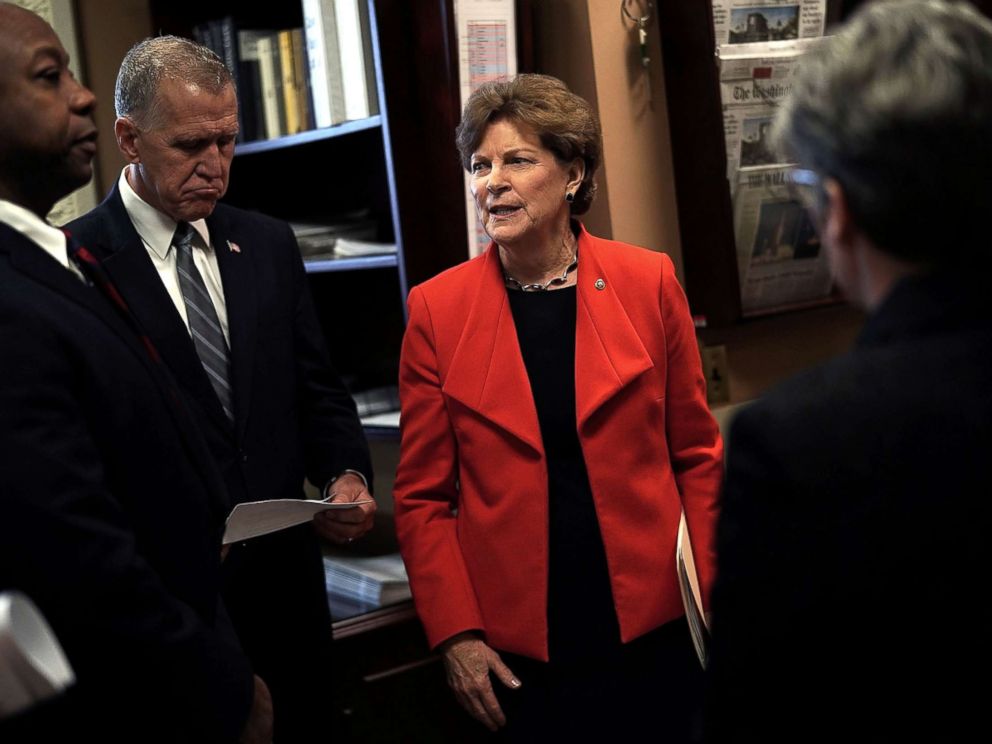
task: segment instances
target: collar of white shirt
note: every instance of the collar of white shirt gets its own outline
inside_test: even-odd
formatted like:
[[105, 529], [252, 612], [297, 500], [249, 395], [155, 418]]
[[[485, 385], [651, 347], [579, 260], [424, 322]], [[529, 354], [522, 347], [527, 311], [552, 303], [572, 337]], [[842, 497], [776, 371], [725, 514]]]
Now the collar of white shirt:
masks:
[[[120, 177], [118, 184], [124, 206], [136, 230], [147, 248], [164, 261], [168, 254], [176, 228], [177, 222], [142, 199], [131, 186], [126, 177], [129, 166], [125, 166]], [[194, 245], [210, 251], [209, 231], [204, 218], [190, 223], [200, 240], [194, 240]]]
[[42, 248], [63, 266], [71, 270], [67, 254], [65, 234], [59, 229], [52, 226], [27, 209], [12, 202], [0, 199], [0, 221], [11, 227]]

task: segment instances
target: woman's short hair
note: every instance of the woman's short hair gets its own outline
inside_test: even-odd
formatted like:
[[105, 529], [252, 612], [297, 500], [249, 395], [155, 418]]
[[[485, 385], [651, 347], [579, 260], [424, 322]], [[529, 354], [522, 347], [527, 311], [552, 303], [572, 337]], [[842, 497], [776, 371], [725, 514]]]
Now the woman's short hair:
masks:
[[501, 119], [528, 125], [537, 133], [543, 146], [554, 154], [560, 162], [569, 163], [576, 158], [581, 158], [585, 165], [584, 178], [570, 206], [572, 214], [579, 215], [587, 212], [596, 192], [595, 174], [601, 162], [602, 140], [598, 118], [588, 101], [570, 91], [561, 80], [547, 75], [522, 74], [510, 79], [485, 83], [473, 92], [466, 103], [461, 120], [456, 130], [456, 141], [463, 167], [470, 172], [472, 157], [490, 124]]

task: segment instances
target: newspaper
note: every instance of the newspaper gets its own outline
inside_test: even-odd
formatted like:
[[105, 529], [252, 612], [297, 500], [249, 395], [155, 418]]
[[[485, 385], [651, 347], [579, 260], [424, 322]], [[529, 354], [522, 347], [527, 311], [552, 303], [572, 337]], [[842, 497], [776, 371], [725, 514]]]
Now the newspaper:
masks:
[[767, 166], [740, 170], [734, 201], [734, 223], [743, 314], [753, 314], [769, 308], [827, 298], [832, 288], [830, 271], [814, 227], [806, 210], [789, 196], [784, 177], [790, 166]]
[[727, 158], [727, 176], [733, 194], [737, 181], [736, 173], [739, 168], [773, 165], [779, 162], [770, 147], [769, 134], [776, 109], [789, 93], [802, 56], [823, 39], [801, 39], [793, 41], [729, 45], [720, 46], [717, 53], [720, 61], [720, 86]]
[[713, 0], [712, 6], [716, 45], [776, 41], [823, 36], [827, 0]]

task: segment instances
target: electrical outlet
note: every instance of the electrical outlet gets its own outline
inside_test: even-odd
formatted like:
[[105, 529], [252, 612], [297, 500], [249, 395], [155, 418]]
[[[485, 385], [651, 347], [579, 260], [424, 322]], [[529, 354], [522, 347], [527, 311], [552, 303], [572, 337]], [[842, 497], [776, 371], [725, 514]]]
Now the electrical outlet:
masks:
[[729, 376], [726, 347], [721, 345], [704, 346], [701, 350], [703, 369], [706, 380], [707, 396], [707, 401], [710, 406], [729, 403], [730, 399]]

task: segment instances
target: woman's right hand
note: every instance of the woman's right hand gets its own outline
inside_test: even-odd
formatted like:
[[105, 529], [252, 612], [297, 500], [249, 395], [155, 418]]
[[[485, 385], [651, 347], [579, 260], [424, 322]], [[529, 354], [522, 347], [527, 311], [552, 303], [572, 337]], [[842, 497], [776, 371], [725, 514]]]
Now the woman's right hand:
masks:
[[463, 632], [442, 643], [440, 648], [446, 669], [448, 684], [453, 690], [459, 702], [466, 711], [492, 731], [506, 724], [506, 720], [490, 682], [490, 671], [505, 685], [513, 689], [519, 688], [521, 683], [501, 660], [498, 654], [473, 632]]

